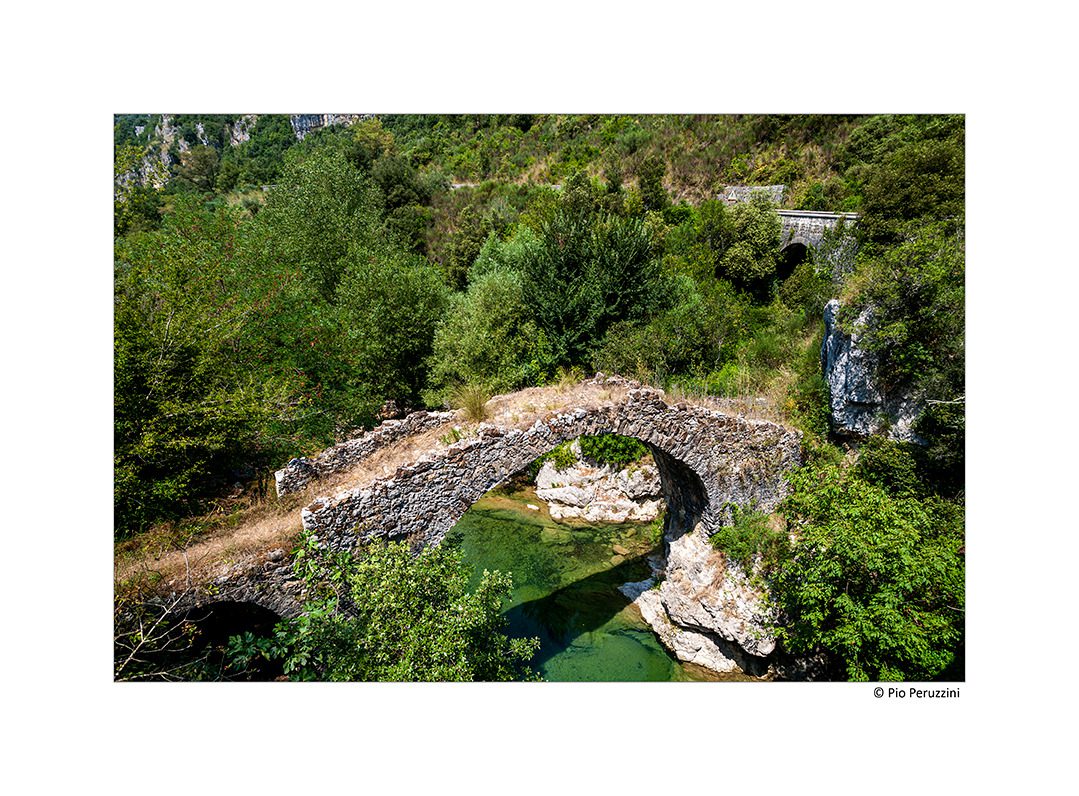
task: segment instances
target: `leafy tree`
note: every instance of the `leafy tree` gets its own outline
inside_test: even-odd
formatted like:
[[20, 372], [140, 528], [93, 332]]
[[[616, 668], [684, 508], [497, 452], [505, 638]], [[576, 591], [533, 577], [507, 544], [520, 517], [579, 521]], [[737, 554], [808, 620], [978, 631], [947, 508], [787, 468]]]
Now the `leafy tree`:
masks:
[[390, 210], [409, 205], [422, 205], [430, 202], [430, 194], [427, 186], [420, 178], [417, 172], [404, 157], [396, 155], [385, 155], [374, 161], [370, 167], [371, 178], [380, 188], [385, 199], [385, 207]]
[[822, 650], [832, 656], [843, 675], [853, 680], [933, 679], [942, 675], [954, 662], [963, 639], [964, 613], [963, 510], [941, 499], [889, 494], [887, 489], [864, 480], [858, 473], [831, 463], [805, 467], [791, 477], [793, 491], [781, 507], [796, 538], [790, 554], [770, 577], [772, 594], [786, 615], [780, 635], [788, 651], [800, 655]]
[[[539, 382], [552, 368], [552, 358], [544, 333], [538, 328], [525, 298], [521, 275], [516, 270], [495, 264], [489, 265], [471, 282], [466, 293], [454, 295], [435, 336], [431, 379], [435, 390], [430, 399], [434, 404], [442, 401], [447, 390], [458, 384], [484, 386], [489, 393], [505, 392]], [[503, 248], [494, 242], [490, 248]]]
[[724, 255], [719, 266], [721, 274], [736, 284], [748, 288], [759, 288], [774, 278], [779, 260], [779, 248], [782, 226], [774, 206], [763, 194], [754, 194], [748, 202], [736, 205], [731, 213], [731, 222], [733, 229], [733, 242]]
[[377, 118], [361, 119], [351, 127], [352, 139], [349, 149], [349, 159], [358, 168], [362, 170], [369, 170], [371, 165], [385, 155], [392, 155], [395, 150], [395, 144], [392, 132], [384, 128], [381, 120]]
[[476, 204], [470, 202], [455, 216], [453, 228], [450, 232], [444, 245], [444, 254], [440, 262], [447, 285], [454, 289], [462, 289], [467, 282], [469, 269], [479, 254], [492, 229], [490, 221]]
[[965, 242], [962, 230], [955, 231], [951, 223], [931, 223], [911, 231], [911, 237], [860, 264], [858, 297], [844, 307], [840, 320], [850, 324], [859, 307], [872, 306], [873, 317], [862, 332], [863, 345], [880, 357], [879, 378], [887, 390], [913, 386], [930, 399], [953, 400], [963, 395], [964, 369]]
[[285, 153], [298, 142], [287, 115], [260, 115], [250, 133], [249, 140], [232, 150], [240, 165], [239, 184], [256, 185], [272, 184], [285, 166]]
[[713, 280], [709, 290], [703, 290], [689, 276], [679, 275], [670, 279], [672, 300], [670, 307], [655, 314], [645, 323], [620, 322], [613, 325], [592, 359], [596, 370], [634, 375], [649, 380], [664, 381], [677, 375], [703, 377], [734, 359], [750, 322], [748, 299], [736, 294], [728, 283]]
[[663, 180], [666, 170], [666, 164], [661, 157], [653, 155], [646, 158], [637, 169], [639, 188], [646, 210], [661, 211], [666, 208], [670, 200], [663, 185]]
[[378, 403], [391, 399], [404, 406], [415, 406], [427, 381], [428, 359], [432, 350], [436, 326], [444, 311], [447, 291], [436, 269], [424, 258], [357, 248], [344, 262], [345, 272], [337, 291], [336, 301], [340, 318], [339, 344], [351, 375], [351, 389], [371, 395]]
[[213, 213], [181, 200], [159, 232], [133, 235], [118, 241], [116, 256], [115, 307], [115, 518], [118, 533], [140, 530], [156, 519], [176, 516], [193, 508], [196, 499], [235, 479], [234, 470], [275, 459], [281, 433], [301, 407], [292, 374], [261, 368], [250, 326], [257, 316], [272, 316], [277, 305], [273, 291], [260, 291], [259, 302], [238, 301], [232, 264], [243, 245], [233, 215], [223, 210]]
[[278, 184], [270, 193], [265, 207], [258, 215], [257, 222], [271, 243], [277, 259], [298, 268], [318, 288], [325, 301], [332, 302], [345, 268], [345, 258], [351, 248], [378, 248], [381, 240], [381, 198], [377, 188], [346, 161], [343, 154], [332, 152], [316, 152], [309, 157], [289, 163]]
[[863, 213], [859, 223], [859, 234], [870, 248], [900, 243], [912, 221], [950, 222], [951, 230], [962, 224], [964, 196], [965, 134], [963, 116], [942, 116], [889, 118], [876, 125], [888, 131], [880, 140], [867, 146], [863, 140], [853, 146], [863, 145], [867, 162], [852, 170], [864, 183]]
[[314, 598], [308, 602], [301, 617], [280, 624], [272, 638], [236, 637], [232, 640], [233, 659], [244, 669], [258, 656], [283, 661], [285, 673], [296, 680], [363, 681], [507, 681], [529, 676], [527, 664], [540, 645], [538, 639], [511, 639], [506, 635], [507, 623], [500, 609], [511, 588], [510, 576], [498, 572], [486, 573], [475, 589], [469, 590], [469, 569], [461, 563], [460, 554], [445, 547], [431, 547], [414, 556], [405, 543], [374, 542], [353, 554], [326, 555], [311, 543], [297, 552], [297, 567]]
[[661, 271], [651, 232], [641, 219], [613, 216], [599, 210], [590, 190], [579, 181], [569, 185], [552, 212], [536, 219], [536, 231], [539, 241], [522, 264], [526, 299], [533, 311], [538, 325], [552, 345], [556, 362], [565, 366], [587, 363], [590, 349], [598, 345], [610, 327], [617, 321], [641, 321], [666, 302], [669, 290]]
[[177, 169], [177, 178], [181, 184], [190, 186], [198, 192], [208, 193], [214, 190], [216, 184], [219, 160], [217, 150], [210, 146], [193, 146], [185, 152], [181, 153], [179, 165]]

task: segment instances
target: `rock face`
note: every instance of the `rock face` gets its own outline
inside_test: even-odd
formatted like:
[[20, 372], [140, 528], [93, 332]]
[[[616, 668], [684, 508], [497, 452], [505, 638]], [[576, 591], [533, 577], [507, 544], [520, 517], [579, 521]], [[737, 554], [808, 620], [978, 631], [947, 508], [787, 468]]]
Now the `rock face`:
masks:
[[[825, 334], [821, 351], [822, 370], [830, 392], [831, 421], [834, 432], [866, 437], [887, 430], [888, 436], [899, 441], [922, 443], [921, 439], [914, 434], [913, 426], [922, 408], [919, 402], [909, 396], [885, 396], [876, 384], [878, 360], [872, 353], [859, 346], [859, 334], [846, 335], [838, 326], [836, 319], [841, 305], [833, 298], [824, 309]], [[867, 308], [860, 313], [855, 322], [855, 327], [862, 328], [873, 323], [872, 308]]]
[[565, 519], [617, 523], [631, 521], [649, 521], [658, 517], [663, 508], [662, 489], [658, 468], [651, 463], [619, 470], [612, 469], [609, 465], [597, 467], [581, 459], [579, 442], [575, 441], [571, 447], [577, 458], [577, 463], [563, 470], [558, 470], [550, 459], [545, 462], [536, 477], [537, 496], [547, 502], [551, 517], [556, 521]]
[[230, 145], [234, 147], [249, 141], [251, 131], [254, 127], [257, 121], [257, 115], [253, 114], [246, 114], [237, 119], [229, 128]]
[[713, 549], [699, 529], [668, 540], [666, 577], [658, 588], [652, 588], [654, 580], [626, 584], [619, 589], [637, 605], [643, 616], [662, 641], [679, 659], [723, 673], [737, 671], [755, 675], [764, 675], [769, 667], [768, 656], [775, 650], [776, 640], [772, 629], [776, 619], [775, 611], [768, 606], [765, 594], [753, 585], [738, 565], [727, 561], [723, 555]]

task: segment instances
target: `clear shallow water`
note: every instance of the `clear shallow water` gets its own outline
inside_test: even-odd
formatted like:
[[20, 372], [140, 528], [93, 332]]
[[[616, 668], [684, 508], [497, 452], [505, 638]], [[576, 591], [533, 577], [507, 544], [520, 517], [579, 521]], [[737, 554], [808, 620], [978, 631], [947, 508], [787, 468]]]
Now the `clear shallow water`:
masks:
[[[485, 569], [512, 573], [514, 588], [505, 611], [513, 637], [539, 636], [542, 646], [530, 664], [548, 681], [672, 681], [725, 679], [703, 669], [682, 664], [664, 649], [634, 606], [616, 588], [623, 583], [643, 580], [651, 574], [645, 556], [657, 549], [649, 524], [636, 523], [596, 525], [554, 523], [532, 489], [505, 488], [492, 491], [468, 511], [443, 542], [461, 548], [465, 562], [473, 568], [473, 584], [478, 583]], [[542, 507], [539, 512], [527, 508], [527, 502]], [[629, 552], [620, 554], [612, 548], [615, 544]]]

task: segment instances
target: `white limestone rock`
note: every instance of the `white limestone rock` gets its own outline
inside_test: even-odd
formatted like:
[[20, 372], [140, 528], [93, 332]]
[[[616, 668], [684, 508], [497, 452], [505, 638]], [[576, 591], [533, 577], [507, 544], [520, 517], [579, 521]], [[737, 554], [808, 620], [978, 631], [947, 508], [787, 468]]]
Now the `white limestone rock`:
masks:
[[580, 520], [597, 523], [645, 522], [656, 519], [663, 507], [659, 474], [654, 465], [632, 466], [623, 470], [614, 470], [609, 466], [596, 467], [580, 459], [579, 443], [574, 441], [572, 449], [578, 458], [575, 464], [563, 470], [557, 470], [551, 460], [545, 461], [536, 478], [537, 496], [547, 502], [552, 520]]
[[[875, 355], [859, 346], [859, 333], [848, 335], [839, 328], [836, 320], [840, 305], [837, 299], [831, 299], [824, 309], [825, 334], [821, 350], [821, 363], [824, 376], [829, 388], [832, 427], [838, 432], [866, 436], [886, 431], [893, 440], [925, 444], [914, 432], [913, 426], [923, 407], [914, 397], [904, 395], [889, 397], [884, 395], [876, 383], [876, 375], [879, 362]], [[872, 307], [866, 307], [855, 320], [855, 328], [863, 328], [873, 323]]]

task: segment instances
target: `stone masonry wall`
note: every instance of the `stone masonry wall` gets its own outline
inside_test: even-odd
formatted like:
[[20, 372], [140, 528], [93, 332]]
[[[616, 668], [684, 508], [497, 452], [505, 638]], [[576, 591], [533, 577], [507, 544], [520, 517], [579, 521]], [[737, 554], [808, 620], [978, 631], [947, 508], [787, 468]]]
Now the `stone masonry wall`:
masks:
[[778, 211], [782, 224], [781, 249], [796, 242], [815, 249], [820, 246], [826, 230], [834, 229], [842, 221], [849, 226], [857, 221], [857, 214], [807, 211]]
[[275, 473], [277, 493], [281, 496], [301, 490], [311, 481], [348, 468], [372, 455], [376, 451], [406, 437], [449, 423], [456, 417], [456, 412], [431, 412], [420, 411], [411, 414], [403, 420], [389, 420], [369, 432], [325, 450], [313, 459], [302, 457], [290, 460], [286, 466]]

